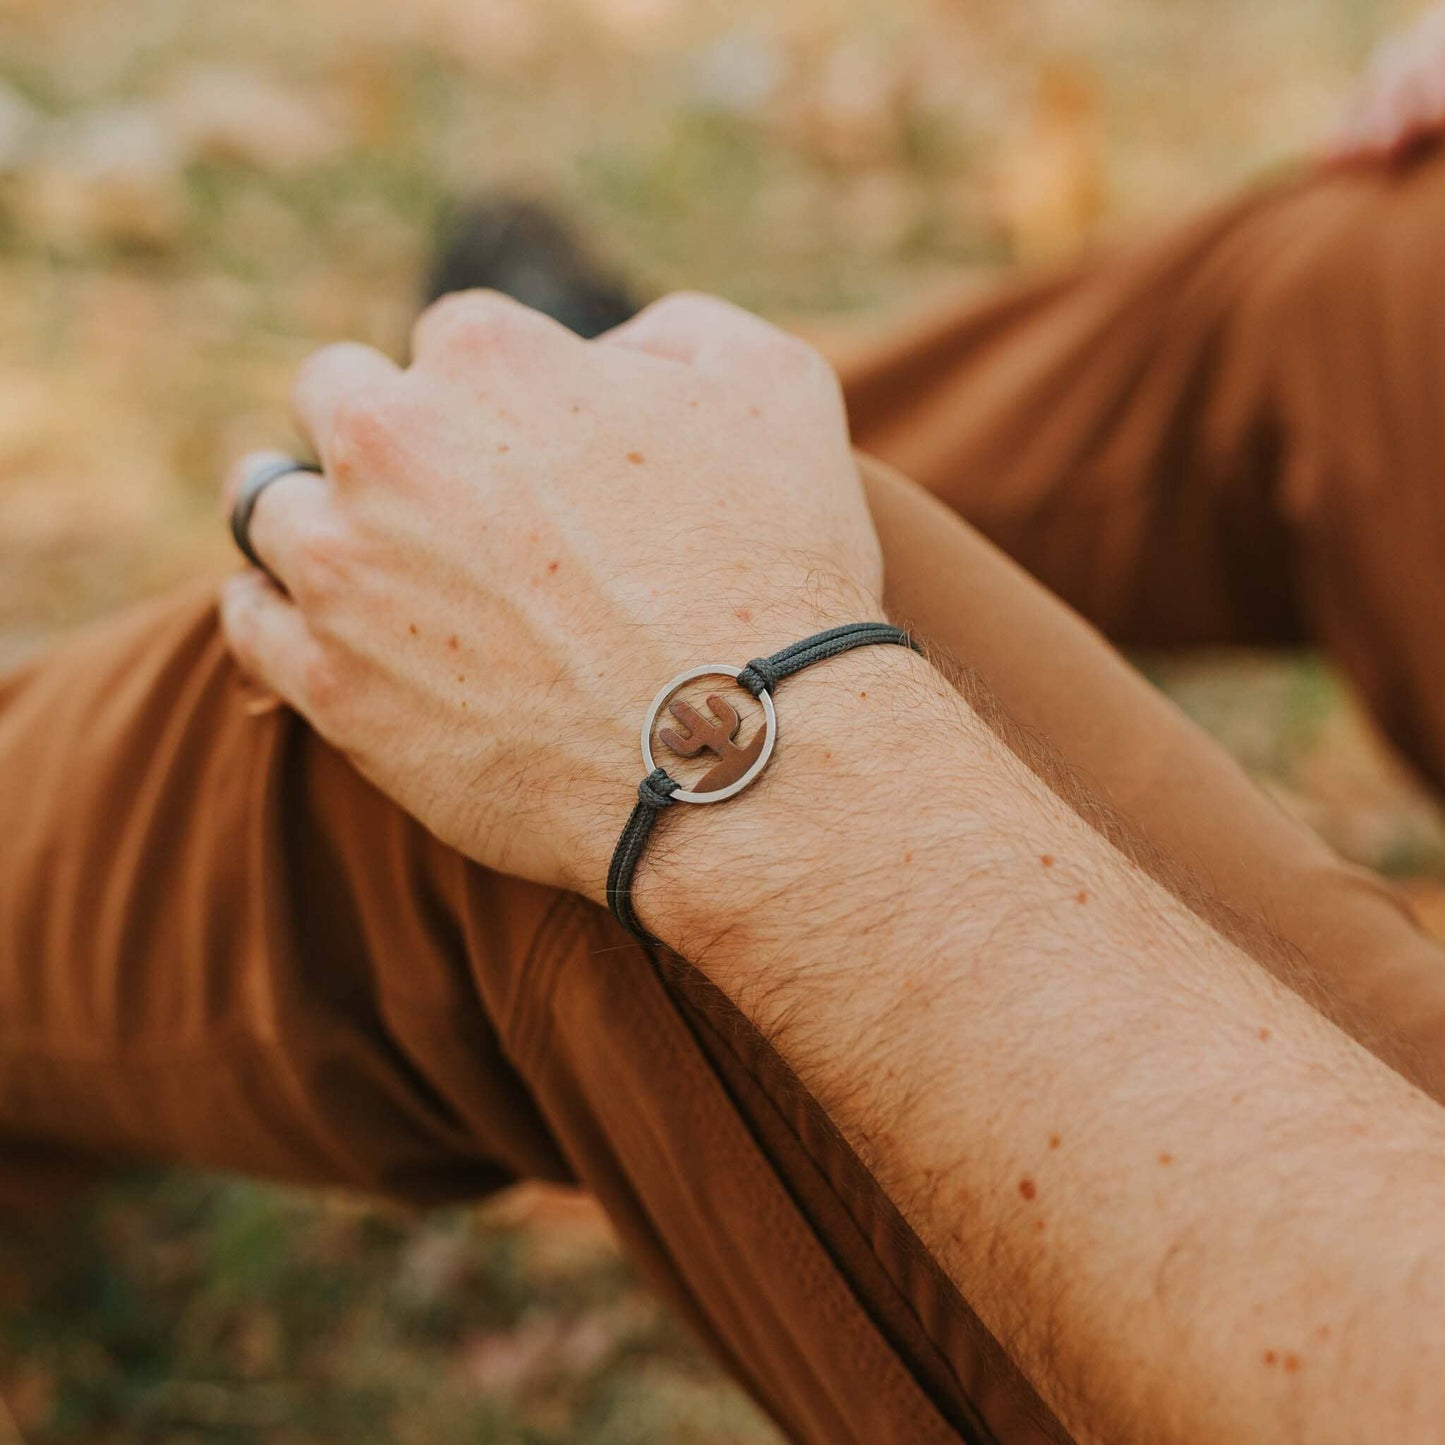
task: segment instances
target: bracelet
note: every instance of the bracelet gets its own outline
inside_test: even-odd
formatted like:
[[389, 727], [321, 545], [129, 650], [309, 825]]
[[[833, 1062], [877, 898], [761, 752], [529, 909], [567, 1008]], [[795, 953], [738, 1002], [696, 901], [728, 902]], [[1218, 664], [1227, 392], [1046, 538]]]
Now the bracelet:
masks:
[[[638, 787], [638, 799], [614, 849], [606, 885], [607, 900], [613, 917], [648, 946], [659, 943], [639, 923], [631, 902], [633, 876], [660, 812], [675, 803], [709, 804], [723, 801], [745, 790], [762, 772], [772, 756], [779, 731], [772, 695], [779, 681], [807, 667], [863, 645], [892, 644], [922, 651], [907, 631], [887, 624], [866, 622], [834, 627], [793, 644], [765, 658], [756, 658], [740, 669], [718, 664], [701, 665], [678, 674], [658, 692], [647, 711], [640, 736], [645, 775]], [[729, 677], [761, 703], [763, 722], [746, 744], [735, 741], [742, 722], [736, 709], [718, 694], [707, 697], [708, 718], [688, 703], [670, 701], [685, 684], [706, 676]], [[719, 760], [692, 788], [685, 788], [654, 761], [653, 732], [663, 707], [670, 704], [669, 711], [685, 731], [663, 728], [658, 739], [679, 757], [692, 758], [710, 750]]]

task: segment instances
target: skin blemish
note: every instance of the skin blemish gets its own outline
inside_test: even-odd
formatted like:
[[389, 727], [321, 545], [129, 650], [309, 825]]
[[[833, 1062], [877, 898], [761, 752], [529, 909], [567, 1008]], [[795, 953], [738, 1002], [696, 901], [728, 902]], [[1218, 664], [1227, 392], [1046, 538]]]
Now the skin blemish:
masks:
[[1089, 894], [1088, 896], [1087, 890], [1080, 889], [1075, 896], [1075, 901], [1082, 905], [1087, 903]]
[[1232, 1105], [1236, 1105], [1240, 1103], [1244, 1096], [1242, 1092], [1237, 1092], [1232, 1096], [1230, 1101]]
[[1059, 1148], [1062, 1140], [1058, 1134], [1050, 1134], [1048, 1141], [1048, 1149], [1055, 1150]]
[[866, 691], [860, 691], [860, 699], [866, 699], [868, 695]]
[[569, 410], [571, 414], [579, 414], [582, 409], [581, 405], [575, 402], [570, 405]]
[[1031, 1178], [1024, 1178], [1019, 1181], [1018, 1189], [1019, 1193], [1024, 1200], [1031, 1202], [1037, 1197], [1037, 1186]]
[[740, 607], [735, 610], [735, 615], [738, 620], [747, 623], [752, 621], [753, 617], [752, 611], [746, 607]]
[[1278, 1358], [1275, 1350], [1268, 1350], [1263, 1353], [1262, 1359], [1266, 1366], [1273, 1367], [1277, 1362]]
[[1261, 1027], [1258, 1031], [1258, 1038], [1262, 1041], [1267, 1041], [1271, 1036], [1271, 1030], [1267, 1027]]
[[465, 675], [461, 674], [456, 674], [456, 680], [459, 684], [465, 682]]
[[1054, 866], [1055, 858], [1049, 854], [1040, 855], [1041, 865], [1045, 868], [1050, 868]]
[[419, 636], [419, 631], [417, 625], [412, 622], [409, 626], [409, 633], [413, 636]]
[[635, 465], [639, 465], [644, 463], [646, 459], [644, 455], [638, 451], [631, 451], [626, 454], [626, 460]]
[[548, 564], [548, 572], [551, 574], [555, 574], [559, 569], [560, 564], [558, 560], [551, 560]]
[[503, 454], [509, 452], [510, 448], [509, 444], [503, 443], [499, 443], [496, 447], [496, 453]]
[[1046, 1220], [1040, 1219], [1035, 1222], [1034, 1228], [1036, 1232], [1040, 1233], [1044, 1231], [1046, 1224]]
[[904, 861], [906, 865], [913, 863], [913, 854], [911, 850], [907, 850], [904, 855]]
[[753, 417], [757, 417], [761, 415], [761, 409], [755, 405], [750, 405], [748, 409], [749, 415]]
[[539, 541], [539, 535], [535, 530], [528, 533], [528, 539], [530, 543], [535, 544]]
[[1172, 1154], [1166, 1152], [1162, 1152], [1157, 1156], [1157, 1160], [1160, 1166], [1170, 1166], [1174, 1161]]
[[459, 641], [457, 635], [450, 635], [447, 640], [447, 645], [450, 650], [455, 651], [459, 650]]
[[1301, 1363], [1299, 1356], [1293, 1353], [1287, 1353], [1284, 1358], [1283, 1365], [1286, 1372], [1292, 1373], [1297, 1372], [1300, 1367]]
[[1323, 1341], [1328, 1340], [1332, 1337], [1332, 1329], [1330, 1325], [1326, 1324], [1318, 1327], [1315, 1332], [1318, 1339]]

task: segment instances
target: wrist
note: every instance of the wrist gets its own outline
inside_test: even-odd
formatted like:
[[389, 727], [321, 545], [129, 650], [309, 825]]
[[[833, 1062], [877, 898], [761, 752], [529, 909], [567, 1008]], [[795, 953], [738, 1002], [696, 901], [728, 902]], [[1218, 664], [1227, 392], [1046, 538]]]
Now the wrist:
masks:
[[664, 811], [634, 881], [633, 897], [638, 916], [655, 937], [710, 971], [725, 989], [738, 980], [729, 960], [766, 951], [774, 934], [799, 926], [800, 911], [817, 912], [828, 892], [859, 888], [860, 837], [882, 836], [910, 810], [908, 777], [918, 759], [939, 739], [942, 719], [959, 717], [958, 698], [928, 662], [903, 646], [870, 645], [818, 663], [782, 681], [774, 697], [778, 741], [769, 765], [753, 785], [731, 799], [714, 804], [675, 804]]

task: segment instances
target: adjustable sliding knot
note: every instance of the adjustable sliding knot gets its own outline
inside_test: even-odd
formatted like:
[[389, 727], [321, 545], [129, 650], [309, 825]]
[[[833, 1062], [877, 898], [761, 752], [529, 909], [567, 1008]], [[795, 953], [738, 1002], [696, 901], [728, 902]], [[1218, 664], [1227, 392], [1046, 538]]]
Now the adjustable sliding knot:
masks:
[[754, 658], [739, 673], [736, 680], [741, 687], [755, 697], [759, 696], [763, 691], [774, 692], [782, 675], [768, 658]]
[[639, 802], [653, 809], [660, 809], [674, 803], [673, 795], [682, 785], [673, 778], [663, 768], [659, 767], [642, 779], [638, 786]]

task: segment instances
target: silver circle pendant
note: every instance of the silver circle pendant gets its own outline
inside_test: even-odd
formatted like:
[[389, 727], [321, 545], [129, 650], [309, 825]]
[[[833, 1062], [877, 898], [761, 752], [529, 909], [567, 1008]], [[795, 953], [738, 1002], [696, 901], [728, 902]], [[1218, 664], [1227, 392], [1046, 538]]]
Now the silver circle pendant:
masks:
[[[735, 740], [742, 721], [736, 709], [718, 694], [708, 696], [705, 713], [687, 703], [676, 704], [670, 709], [680, 727], [663, 729], [658, 738], [679, 757], [690, 758], [711, 752], [717, 762], [699, 781], [703, 786], [690, 790], [680, 789], [672, 794], [673, 800], [697, 804], [714, 803], [733, 797], [751, 784], [765, 768], [773, 752], [777, 734], [776, 712], [770, 694], [765, 690], [756, 696], [764, 713], [762, 728], [743, 745]], [[642, 755], [648, 775], [657, 769], [652, 746], [653, 731], [662, 710], [685, 684], [710, 675], [736, 680], [742, 669], [721, 665], [704, 665], [678, 674], [657, 693], [647, 712], [641, 734]]]

